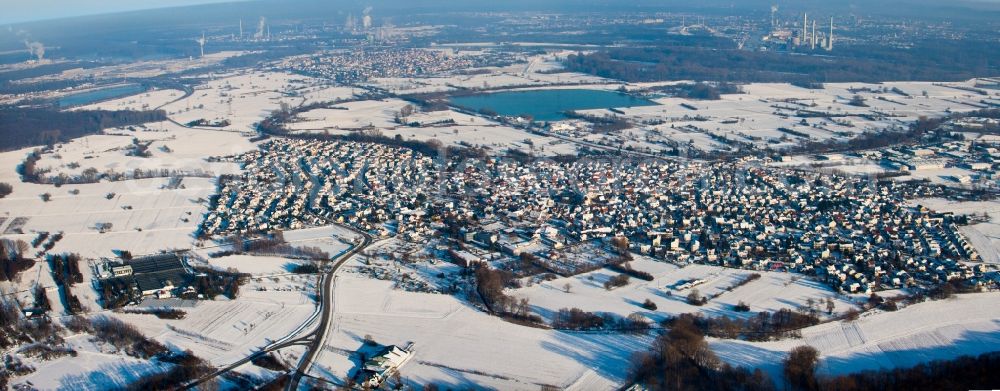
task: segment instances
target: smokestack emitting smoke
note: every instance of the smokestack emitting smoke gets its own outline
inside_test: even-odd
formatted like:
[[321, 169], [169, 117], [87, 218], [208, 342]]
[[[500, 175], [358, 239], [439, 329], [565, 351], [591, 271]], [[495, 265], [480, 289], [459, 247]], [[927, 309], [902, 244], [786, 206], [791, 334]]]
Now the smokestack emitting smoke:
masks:
[[771, 26], [773, 29], [776, 25], [776, 22], [775, 15], [778, 10], [778, 6], [776, 5], [772, 5], [771, 8]]
[[[30, 34], [24, 30], [19, 30], [15, 33], [18, 37], [22, 38], [24, 44], [26, 48], [29, 52], [31, 56], [36, 58], [38, 61], [42, 61], [44, 59], [45, 51], [45, 46], [41, 42], [35, 41], [31, 38]], [[8, 26], [8, 31], [13, 31], [12, 27]]]
[[36, 57], [38, 61], [43, 61], [45, 53], [45, 49], [44, 45], [40, 42], [30, 42], [25, 39], [24, 43], [27, 48], [32, 56]]
[[200, 55], [203, 59], [204, 55], [204, 46], [206, 42], [206, 39], [204, 33], [203, 33], [202, 37], [199, 39], [197, 41], [200, 47]]
[[373, 7], [369, 6], [363, 10], [363, 16], [362, 20], [363, 28], [367, 29], [371, 28], [372, 24], [372, 18], [371, 13], [373, 9]]
[[255, 39], [260, 39], [264, 38], [265, 30], [266, 19], [265, 17], [261, 16], [259, 20], [257, 31], [255, 35]]

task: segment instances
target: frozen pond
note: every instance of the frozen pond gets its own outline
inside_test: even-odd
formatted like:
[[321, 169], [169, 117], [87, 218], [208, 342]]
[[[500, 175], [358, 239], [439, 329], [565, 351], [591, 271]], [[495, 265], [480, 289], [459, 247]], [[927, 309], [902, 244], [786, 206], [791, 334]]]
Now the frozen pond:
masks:
[[126, 84], [112, 87], [96, 89], [74, 94], [59, 98], [58, 103], [59, 107], [62, 108], [85, 105], [110, 99], [123, 97], [145, 91], [144, 86], [137, 84]]
[[554, 121], [566, 118], [564, 112], [572, 110], [580, 110], [644, 106], [656, 105], [656, 103], [648, 100], [613, 91], [580, 89], [548, 89], [544, 90], [510, 91], [476, 95], [453, 97], [451, 100], [453, 104], [474, 110], [488, 109], [505, 116], [513, 116], [530, 115], [537, 121]]

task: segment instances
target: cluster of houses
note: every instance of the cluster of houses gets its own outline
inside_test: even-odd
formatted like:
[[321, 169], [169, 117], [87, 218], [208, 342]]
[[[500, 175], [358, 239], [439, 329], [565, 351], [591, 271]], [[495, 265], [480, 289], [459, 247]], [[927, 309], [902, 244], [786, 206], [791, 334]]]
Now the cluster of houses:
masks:
[[[632, 251], [674, 262], [694, 262], [760, 270], [787, 270], [813, 274], [840, 290], [859, 293], [910, 286], [932, 285], [956, 278], [974, 280], [982, 278], [985, 268], [968, 266], [980, 256], [957, 229], [967, 218], [911, 205], [907, 199], [946, 195], [949, 189], [917, 183], [865, 180], [854, 177], [795, 171], [743, 163], [715, 163], [617, 160], [537, 161], [524, 163], [506, 159], [440, 163], [407, 149], [367, 143], [273, 140], [253, 152], [234, 158], [245, 164], [242, 176], [225, 182], [201, 229], [206, 236], [257, 232], [339, 222], [384, 235], [393, 233], [414, 243], [441, 232], [488, 251], [498, 250], [516, 257], [528, 252], [544, 262], [565, 262], [564, 249], [597, 239], [626, 238]], [[454, 252], [472, 260], [476, 256]], [[563, 264], [557, 270], [573, 270]]]
[[201, 234], [209, 236], [227, 233], [264, 232], [275, 229], [294, 229], [336, 222], [350, 224], [366, 230], [386, 229], [376, 224], [389, 220], [396, 220], [399, 231], [414, 240], [432, 232], [421, 217], [424, 213], [420, 208], [438, 175], [433, 159], [410, 150], [369, 143], [324, 142], [280, 139], [262, 145], [260, 149], [229, 159], [239, 161], [243, 167], [243, 174], [237, 179], [220, 181], [220, 191], [201, 227]]
[[298, 57], [290, 60], [285, 66], [296, 71], [324, 77], [346, 83], [362, 82], [374, 78], [408, 77], [439, 74], [459, 70], [506, 63], [510, 63], [509, 55], [501, 55], [490, 52], [477, 55], [456, 54], [449, 50], [442, 50], [407, 48], [386, 48], [378, 50], [370, 49], [332, 52], [308, 57]]

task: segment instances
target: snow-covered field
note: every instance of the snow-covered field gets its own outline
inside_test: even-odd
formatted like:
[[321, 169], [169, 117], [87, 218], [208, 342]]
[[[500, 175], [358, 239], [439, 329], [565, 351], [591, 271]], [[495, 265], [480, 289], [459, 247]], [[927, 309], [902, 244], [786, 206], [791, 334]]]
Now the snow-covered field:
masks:
[[352, 102], [335, 105], [347, 110], [335, 109], [317, 109], [299, 115], [298, 120], [287, 127], [297, 132], [311, 133], [348, 134], [353, 131], [371, 126], [376, 127], [381, 134], [388, 137], [400, 136], [406, 139], [425, 141], [436, 139], [447, 145], [464, 145], [485, 146], [499, 152], [511, 147], [529, 150], [539, 155], [568, 154], [575, 153], [575, 145], [552, 137], [542, 136], [504, 125], [479, 117], [448, 110], [431, 112], [418, 112], [406, 119], [410, 122], [416, 122], [429, 125], [420, 127], [403, 126], [394, 122], [394, 116], [408, 103], [395, 99], [379, 101], [366, 101]]
[[78, 107], [72, 110], [152, 110], [165, 105], [183, 96], [183, 92], [178, 90], [168, 89], [157, 89], [138, 94]]
[[[254, 279], [242, 287], [239, 297], [232, 301], [219, 298], [215, 300], [191, 302], [191, 308], [183, 304], [176, 307], [188, 313], [180, 320], [163, 320], [152, 315], [115, 313], [115, 316], [136, 326], [146, 335], [154, 338], [168, 346], [174, 346], [181, 350], [190, 349], [198, 356], [210, 361], [214, 365], [224, 365], [238, 360], [274, 341], [293, 332], [312, 315], [317, 306], [313, 298], [315, 276], [285, 276]], [[155, 301], [144, 305], [158, 306], [160, 302]]]
[[[717, 149], [725, 146], [707, 135], [723, 136], [732, 140], [776, 147], [794, 144], [802, 138], [777, 130], [784, 127], [805, 134], [812, 140], [845, 139], [845, 135], [851, 136], [892, 126], [903, 126], [921, 116], [942, 116], [949, 111], [970, 111], [982, 97], [974, 93], [927, 82], [890, 82], [881, 84], [849, 83], [827, 83], [823, 90], [812, 90], [781, 83], [755, 83], [742, 86], [744, 93], [723, 95], [720, 100], [709, 101], [667, 97], [654, 99], [659, 105], [620, 109], [624, 115], [638, 123], [654, 119], [666, 120], [666, 124], [642, 126], [641, 129], [655, 131], [654, 137], [663, 137], [684, 143], [691, 142], [699, 149]], [[844, 118], [850, 125], [836, 123], [824, 118], [800, 118], [793, 115], [796, 110], [814, 110], [850, 115]], [[643, 141], [644, 134], [629, 137], [628, 144], [637, 147], [657, 147]], [[857, 107], [847, 104], [853, 95], [865, 97], [868, 107]], [[583, 111], [598, 116], [614, 114], [606, 109]], [[868, 119], [860, 116], [878, 112], [887, 116], [881, 119]], [[671, 83], [640, 83], [630, 87], [644, 87]], [[911, 96], [904, 96], [892, 91], [893, 87]], [[951, 84], [969, 87], [971, 82]], [[695, 110], [681, 105], [692, 106]]]
[[252, 131], [254, 125], [285, 103], [292, 107], [311, 101], [326, 101], [350, 96], [350, 92], [345, 89], [326, 89], [321, 87], [319, 81], [303, 76], [277, 72], [250, 72], [229, 75], [210, 81], [196, 88], [190, 97], [168, 104], [163, 108], [171, 119], [183, 124], [202, 119], [209, 121], [229, 120], [230, 124], [220, 129], [234, 131]]
[[758, 367], [768, 372], [773, 379], [781, 379], [781, 362], [792, 348], [802, 345], [809, 345], [818, 349], [821, 355], [819, 370], [820, 375], [842, 374], [869, 369], [908, 367], [927, 361], [954, 358], [961, 355], [975, 355], [996, 350], [1000, 343], [1000, 306], [995, 305], [1000, 298], [1000, 292], [961, 295], [952, 299], [915, 304], [895, 312], [879, 312], [868, 314], [853, 322], [833, 322], [807, 328], [802, 331], [803, 338], [770, 342], [750, 342], [731, 340], [711, 340], [710, 345], [722, 359], [733, 365], [753, 368]]
[[342, 380], [357, 364], [357, 358], [349, 355], [363, 345], [363, 337], [370, 334], [377, 343], [404, 345], [408, 342], [414, 342], [415, 355], [401, 370], [402, 377], [415, 385], [433, 383], [445, 388], [488, 388], [508, 390], [536, 390], [544, 384], [574, 390], [615, 390], [625, 379], [632, 353], [648, 348], [651, 337], [558, 332], [516, 325], [488, 315], [467, 305], [453, 296], [392, 290], [391, 282], [374, 280], [350, 274], [341, 274], [336, 282], [334, 331], [312, 371], [313, 375]]
[[166, 370], [168, 365], [122, 355], [115, 352], [103, 352], [100, 347], [89, 341], [89, 335], [76, 335], [67, 338], [67, 343], [79, 353], [76, 357], [64, 357], [60, 359], [34, 363], [35, 371], [29, 375], [11, 379], [11, 385], [31, 382], [32, 389], [45, 390], [105, 390], [115, 388], [123, 388], [145, 375]]
[[[777, 272], [758, 272], [705, 265], [688, 265], [682, 268], [645, 257], [638, 257], [630, 263], [634, 269], [647, 272], [654, 276], [653, 282], [630, 278], [628, 285], [610, 290], [604, 288], [603, 283], [618, 273], [605, 268], [567, 278], [560, 278], [510, 292], [515, 297], [528, 298], [534, 312], [549, 320], [558, 309], [576, 307], [589, 312], [608, 312], [624, 317], [637, 312], [654, 321], [660, 321], [670, 315], [699, 312], [709, 316], [743, 317], [761, 311], [776, 311], [783, 308], [798, 309], [806, 306], [808, 299], [818, 302], [830, 297], [835, 298], [836, 312], [842, 312], [854, 307], [848, 296], [838, 295], [822, 284], [793, 274]], [[703, 296], [718, 296], [703, 306], [694, 306], [686, 303], [686, 297], [695, 288]], [[727, 288], [743, 280], [752, 273], [759, 273], [763, 277], [736, 288], [730, 292], [724, 292]], [[672, 288], [679, 282], [699, 279], [705, 282], [688, 289], [678, 290]], [[747, 313], [733, 312], [733, 307], [741, 301], [749, 305], [751, 310]], [[642, 305], [647, 298], [657, 305], [656, 311], [645, 310]], [[566, 283], [570, 285], [569, 293], [565, 289]]]

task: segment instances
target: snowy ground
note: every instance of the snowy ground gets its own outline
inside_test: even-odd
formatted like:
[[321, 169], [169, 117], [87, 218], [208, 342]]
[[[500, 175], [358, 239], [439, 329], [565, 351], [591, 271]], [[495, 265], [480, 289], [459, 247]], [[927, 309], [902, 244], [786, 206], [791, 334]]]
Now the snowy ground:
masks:
[[895, 312], [878, 312], [869, 314], [854, 322], [835, 322], [813, 326], [802, 331], [803, 338], [770, 342], [749, 342], [730, 340], [711, 340], [710, 345], [723, 360], [735, 365], [765, 370], [774, 379], [781, 379], [781, 362], [792, 348], [802, 345], [809, 345], [818, 349], [821, 355], [819, 370], [820, 375], [842, 374], [869, 369], [908, 367], [927, 361], [954, 358], [961, 355], [975, 355], [996, 350], [1000, 344], [1000, 308], [996, 305], [1000, 292], [961, 295], [952, 299], [915, 304]]
[[[644, 125], [639, 129], [656, 132], [650, 135], [654, 140], [663, 137], [684, 143], [692, 141], [698, 149], [725, 149], [725, 145], [707, 135], [714, 135], [774, 148], [799, 142], [806, 139], [777, 130], [785, 128], [806, 134], [812, 141], [836, 139], [841, 140], [868, 131], [880, 130], [892, 126], [903, 126], [921, 116], [941, 116], [950, 111], [968, 111], [976, 109], [981, 96], [970, 92], [926, 82], [890, 82], [876, 85], [861, 83], [827, 83], [823, 90], [811, 90], [780, 83], [759, 83], [743, 85], [744, 94], [723, 95], [720, 100], [708, 101], [677, 98], [661, 98], [653, 99], [661, 105], [623, 108], [624, 115], [637, 123], [655, 119], [667, 121], [662, 125]], [[846, 124], [839, 124], [824, 118], [800, 118], [793, 115], [796, 110], [815, 110], [851, 115], [842, 119]], [[628, 138], [626, 145], [640, 148], [657, 146], [644, 141], [646, 134], [642, 133]], [[864, 97], [869, 107], [857, 107], [846, 104], [855, 94]], [[875, 112], [891, 116], [883, 119], [875, 120], [860, 117]], [[602, 109], [583, 111], [598, 116], [614, 114]], [[880, 92], [884, 88], [896, 88], [911, 96], [907, 97], [890, 91]], [[629, 87], [631, 89], [669, 83], [641, 83]], [[849, 89], [870, 88], [872, 92], [853, 92]], [[957, 86], [971, 86], [972, 82], [950, 83]], [[693, 106], [696, 111], [681, 105]]]
[[[389, 137], [401, 136], [405, 139], [424, 141], [435, 139], [447, 145], [471, 145], [488, 147], [498, 152], [504, 151], [511, 147], [533, 152], [539, 155], [572, 154], [576, 151], [575, 145], [555, 138], [530, 133], [479, 117], [448, 110], [431, 112], [418, 112], [406, 119], [410, 122], [418, 122], [425, 125], [417, 127], [398, 125], [393, 118], [408, 103], [395, 99], [379, 101], [363, 101], [340, 104], [335, 106], [347, 109], [319, 109], [300, 114], [296, 121], [288, 126], [291, 130], [302, 133], [348, 134], [356, 130], [374, 125], [382, 135]], [[443, 123], [451, 120], [455, 123]]]
[[[228, 248], [212, 246], [193, 250], [207, 265], [220, 270], [236, 269], [240, 272], [252, 274], [254, 277], [288, 275], [294, 266], [311, 261], [299, 259], [294, 259], [278, 256], [237, 254], [211, 258], [211, 254]], [[335, 258], [351, 248], [352, 242], [357, 235], [349, 230], [335, 226], [327, 226], [286, 231], [282, 232], [286, 242], [295, 247], [315, 247], [330, 254], [330, 258]]]
[[335, 329], [312, 371], [313, 375], [342, 380], [357, 364], [357, 358], [349, 355], [362, 346], [364, 335], [371, 335], [378, 343], [404, 345], [408, 342], [414, 342], [415, 355], [401, 370], [402, 377], [415, 385], [433, 383], [446, 388], [482, 388], [512, 390], [536, 390], [542, 385], [552, 385], [562, 389], [583, 390], [616, 390], [625, 379], [631, 354], [647, 348], [652, 337], [559, 332], [514, 325], [470, 307], [453, 296], [399, 291], [391, 289], [391, 282], [374, 280], [347, 274], [339, 276], [336, 284]]
[[[748, 313], [733, 312], [733, 307], [741, 301], [749, 305], [752, 313], [763, 311], [776, 311], [782, 308], [798, 309], [806, 306], [807, 300], [812, 299], [817, 302], [833, 296], [838, 314], [853, 307], [850, 297], [838, 295], [825, 286], [802, 276], [778, 272], [758, 272], [705, 265], [688, 265], [682, 268], [645, 257], [638, 257], [630, 263], [634, 269], [648, 272], [654, 276], [653, 282], [631, 278], [627, 286], [606, 290], [602, 284], [619, 273], [606, 269], [601, 269], [571, 277], [557, 279], [512, 291], [512, 296], [528, 298], [534, 312], [549, 320], [558, 309], [575, 307], [592, 312], [608, 312], [624, 317], [637, 312], [654, 321], [659, 321], [671, 315], [686, 313], [702, 313], [708, 316], [745, 317]], [[695, 288], [703, 296], [720, 295], [703, 306], [694, 306], [687, 303], [685, 297]], [[705, 282], [688, 289], [678, 290], [673, 288], [679, 281], [688, 281], [701, 278]], [[724, 290], [743, 280], [752, 273], [760, 273], [762, 277], [728, 292]], [[641, 308], [647, 298], [657, 304], [657, 310], [651, 311]], [[570, 284], [570, 292], [565, 291], [565, 284]]]
[[304, 103], [350, 97], [352, 91], [342, 88], [325, 88], [324, 83], [308, 77], [288, 73], [272, 72], [247, 72], [230, 75], [210, 81], [195, 88], [194, 93], [189, 97], [167, 105], [163, 108], [171, 119], [183, 124], [202, 119], [209, 121], [228, 120], [231, 124], [220, 129], [231, 131], [252, 131], [255, 124], [280, 107], [282, 103], [294, 107]]
[[74, 108], [72, 110], [153, 110], [177, 99], [183, 96], [183, 91], [168, 89], [161, 89], [157, 90], [153, 90], [138, 94]]
[[[181, 350], [190, 349], [198, 356], [210, 361], [214, 365], [224, 365], [240, 359], [297, 329], [317, 309], [313, 297], [315, 276], [292, 276], [256, 278], [242, 287], [239, 297], [232, 301], [221, 298], [211, 301], [194, 301], [192, 307], [168, 301], [166, 305], [175, 305], [187, 313], [183, 320], [163, 320], [152, 315], [115, 313], [115, 316], [136, 326], [146, 335], [154, 338], [168, 346], [173, 346]], [[154, 302], [143, 305], [160, 306], [160, 302]]]
[[27, 376], [11, 378], [10, 385], [31, 383], [33, 389], [46, 390], [64, 389], [83, 390], [102, 390], [125, 387], [143, 376], [168, 369], [166, 365], [123, 355], [113, 351], [102, 351], [102, 347], [91, 342], [89, 335], [76, 335], [67, 338], [67, 343], [79, 353], [76, 357], [64, 357], [56, 360], [32, 362], [36, 370]]
[[[313, 276], [262, 276], [243, 286], [237, 300], [144, 303], [153, 306], [178, 306], [187, 313], [183, 320], [163, 320], [151, 315], [114, 313], [102, 310], [90, 282], [94, 277], [88, 263], [100, 257], [115, 257], [115, 250], [126, 250], [139, 255], [203, 245], [193, 235], [207, 207], [207, 199], [216, 192], [215, 178], [187, 177], [169, 187], [170, 177], [59, 186], [23, 183], [15, 170], [31, 149], [0, 153], [0, 182], [13, 184], [14, 192], [0, 200], [0, 237], [30, 241], [41, 231], [65, 235], [49, 253], [77, 252], [86, 260], [81, 270], [85, 280], [71, 288], [88, 314], [104, 314], [120, 317], [171, 348], [191, 350], [216, 365], [227, 364], [297, 329], [316, 310]], [[143, 170], [200, 170], [217, 175], [239, 171], [234, 163], [210, 163], [206, 157], [241, 153], [256, 147], [238, 133], [184, 128], [168, 122], [149, 124], [136, 131], [119, 129], [58, 145], [52, 153], [45, 153], [37, 166], [52, 169], [50, 175], [64, 174], [75, 176], [92, 167], [99, 172]], [[86, 335], [68, 338], [81, 355], [33, 363], [37, 372], [12, 380], [12, 384], [29, 381], [41, 389], [122, 387], [149, 372], [163, 370], [155, 364], [91, 346]], [[31, 303], [30, 290], [36, 283], [46, 288], [53, 307], [50, 314], [58, 319], [66, 314], [46, 262], [36, 262], [34, 267], [21, 273], [19, 281], [0, 284], [2, 289], [16, 292], [21, 301]], [[334, 255], [345, 250], [350, 243], [334, 238], [343, 231], [335, 228], [289, 232], [289, 239], [300, 245], [318, 246]], [[220, 267], [246, 268], [257, 274], [272, 274], [269, 270], [291, 261], [265, 257], [263, 263], [239, 262], [235, 259], [220, 259]], [[149, 143], [152, 156], [145, 158], [125, 155], [133, 137]], [[99, 223], [112, 223], [112, 228], [103, 234], [96, 228]], [[52, 198], [47, 202], [40, 197], [47, 192]], [[299, 355], [291, 348], [284, 354]], [[121, 104], [132, 104], [127, 97]], [[42, 250], [33, 247], [32, 254]], [[287, 358], [293, 363], [297, 356]]]

